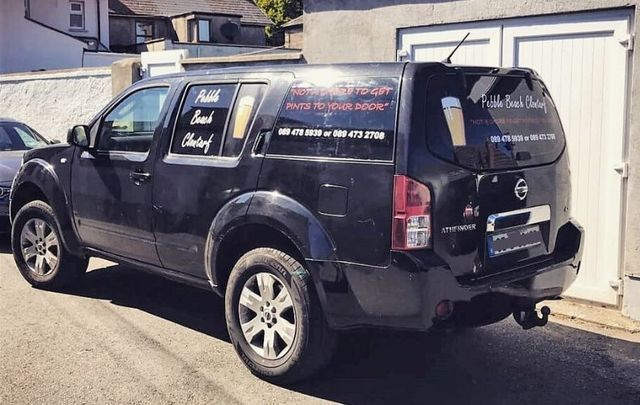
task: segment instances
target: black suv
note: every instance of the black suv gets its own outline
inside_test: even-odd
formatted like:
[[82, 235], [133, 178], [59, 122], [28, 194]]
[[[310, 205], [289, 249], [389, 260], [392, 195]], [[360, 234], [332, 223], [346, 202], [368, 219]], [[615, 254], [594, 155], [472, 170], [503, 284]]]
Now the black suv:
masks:
[[423, 331], [433, 327], [450, 328], [479, 326], [497, 322], [512, 314], [525, 329], [546, 323], [548, 309], [537, 314], [536, 303], [559, 296], [575, 280], [580, 266], [583, 230], [570, 216], [569, 169], [563, 130], [550, 93], [535, 72], [529, 70], [455, 66], [437, 63], [396, 63], [319, 66], [281, 66], [198, 71], [140, 81], [115, 99], [89, 125], [72, 128], [67, 144], [27, 152], [11, 194], [12, 239], [15, 261], [26, 280], [38, 288], [62, 288], [77, 280], [86, 270], [88, 257], [98, 256], [216, 292], [224, 297], [229, 335], [243, 362], [258, 376], [281, 384], [304, 378], [330, 360], [339, 330], [362, 327], [384, 327]]

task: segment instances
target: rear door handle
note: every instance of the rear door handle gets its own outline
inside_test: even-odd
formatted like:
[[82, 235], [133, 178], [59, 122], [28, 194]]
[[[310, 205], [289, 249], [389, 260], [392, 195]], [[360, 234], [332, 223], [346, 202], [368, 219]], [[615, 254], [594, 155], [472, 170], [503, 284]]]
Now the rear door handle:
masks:
[[129, 176], [131, 181], [136, 185], [140, 185], [146, 183], [151, 179], [151, 175], [150, 173], [134, 171], [135, 172], [131, 172]]

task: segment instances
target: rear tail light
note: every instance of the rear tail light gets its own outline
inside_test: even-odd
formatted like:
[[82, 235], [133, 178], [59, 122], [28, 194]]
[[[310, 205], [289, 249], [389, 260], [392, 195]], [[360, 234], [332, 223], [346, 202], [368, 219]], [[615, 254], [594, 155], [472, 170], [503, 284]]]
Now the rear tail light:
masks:
[[431, 193], [428, 187], [408, 177], [400, 175], [394, 176], [394, 199], [392, 231], [392, 249], [397, 250], [409, 250], [431, 248], [432, 233], [431, 212]]

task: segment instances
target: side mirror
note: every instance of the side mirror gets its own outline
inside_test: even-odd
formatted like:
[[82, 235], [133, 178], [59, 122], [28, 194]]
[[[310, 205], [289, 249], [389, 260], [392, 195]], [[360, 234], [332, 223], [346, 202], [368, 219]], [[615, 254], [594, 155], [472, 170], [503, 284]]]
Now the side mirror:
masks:
[[90, 130], [88, 126], [84, 125], [76, 125], [69, 130], [67, 138], [67, 142], [71, 145], [73, 145], [84, 148], [88, 148], [90, 145], [90, 141], [89, 136]]

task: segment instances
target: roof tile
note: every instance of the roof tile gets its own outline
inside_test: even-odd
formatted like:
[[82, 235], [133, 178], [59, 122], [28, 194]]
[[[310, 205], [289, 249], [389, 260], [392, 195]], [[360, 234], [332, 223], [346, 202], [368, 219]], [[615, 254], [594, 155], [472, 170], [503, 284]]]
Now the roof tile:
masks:
[[241, 22], [249, 24], [254, 24], [267, 25], [273, 23], [262, 10], [251, 0], [109, 0], [109, 8], [112, 13], [128, 15], [147, 15], [168, 17], [192, 12], [219, 13], [242, 15]]

